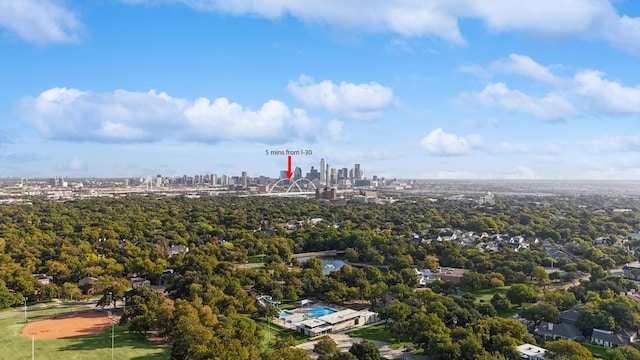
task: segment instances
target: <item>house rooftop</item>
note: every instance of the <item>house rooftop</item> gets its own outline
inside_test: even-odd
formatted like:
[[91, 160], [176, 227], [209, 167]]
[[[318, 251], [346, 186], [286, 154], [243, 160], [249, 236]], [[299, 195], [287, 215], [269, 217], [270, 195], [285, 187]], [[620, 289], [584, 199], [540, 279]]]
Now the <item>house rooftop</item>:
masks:
[[517, 350], [523, 355], [529, 357], [535, 355], [544, 355], [547, 351], [546, 349], [538, 346], [527, 343], [522, 345], [517, 346]]
[[327, 323], [331, 324], [335, 324], [343, 322], [361, 316], [361, 312], [351, 309], [344, 309], [346, 310], [339, 311], [335, 313], [323, 316], [319, 318], [321, 320]]

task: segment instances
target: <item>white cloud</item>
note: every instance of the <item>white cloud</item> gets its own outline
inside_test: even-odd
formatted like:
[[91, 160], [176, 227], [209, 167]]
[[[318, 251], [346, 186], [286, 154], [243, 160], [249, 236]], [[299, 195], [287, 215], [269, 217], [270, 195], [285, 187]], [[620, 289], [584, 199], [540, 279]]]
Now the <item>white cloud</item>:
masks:
[[511, 90], [503, 83], [490, 83], [480, 92], [461, 94], [460, 99], [464, 101], [471, 100], [486, 106], [517, 112], [525, 113], [543, 120], [557, 120], [589, 113], [596, 114], [640, 114], [640, 86], [631, 87], [625, 86], [618, 81], [607, 80], [605, 73], [597, 70], [585, 70], [577, 72], [571, 77], [560, 77], [553, 74], [549, 68], [541, 65], [526, 55], [511, 54], [508, 59], [502, 59], [492, 62], [488, 69], [475, 65], [460, 67], [459, 71], [487, 77], [500, 72], [512, 73], [537, 80], [550, 86], [554, 91], [541, 98], [537, 98], [516, 90]]
[[327, 125], [327, 131], [332, 141], [345, 141], [349, 140], [349, 136], [344, 133], [344, 123], [335, 119], [330, 121]]
[[505, 141], [500, 142], [500, 149], [512, 153], [524, 153], [528, 152], [528, 148], [526, 145], [518, 143], [513, 143]]
[[211, 142], [230, 140], [246, 140], [275, 143], [301, 138], [312, 138], [316, 123], [307, 116], [303, 109], [290, 110], [282, 101], [273, 100], [267, 101], [259, 110], [253, 110], [236, 103], [229, 102], [226, 98], [218, 98], [212, 101], [202, 98], [192, 101], [172, 97], [163, 92], [159, 93], [153, 90], [145, 93], [117, 90], [111, 93], [99, 93], [63, 88], [53, 88], [42, 92], [38, 97], [25, 97], [18, 103], [17, 110], [19, 117], [26, 123], [34, 127], [46, 138], [77, 141], [114, 142], [146, 142], [164, 139], [177, 139], [190, 141]]
[[76, 157], [72, 159], [69, 165], [69, 169], [75, 171], [87, 171], [87, 166], [77, 157]]
[[486, 69], [481, 66], [477, 65], [473, 64], [475, 65], [463, 65], [458, 68], [459, 72], [471, 74], [476, 76], [480, 78], [489, 78], [493, 75], [492, 74], [489, 70]]
[[511, 73], [531, 78], [535, 80], [553, 85], [557, 85], [562, 84], [563, 80], [551, 72], [549, 68], [541, 65], [529, 57], [527, 56], [516, 54], [510, 54], [508, 59], [502, 59], [492, 62], [489, 68], [493, 72]]
[[289, 15], [311, 24], [323, 24], [369, 32], [392, 32], [407, 36], [434, 36], [455, 44], [462, 45], [467, 43], [458, 26], [459, 19], [477, 19], [483, 21], [490, 31], [499, 32], [515, 31], [554, 36], [577, 36], [589, 39], [602, 39], [623, 50], [640, 53], [640, 19], [619, 14], [608, 0], [566, 0], [544, 1], [500, 0], [441, 0], [419, 1], [355, 0], [350, 1], [328, 0], [321, 1], [275, 0], [120, 0], [125, 2], [155, 4], [180, 2], [199, 10], [241, 15], [251, 15], [274, 19]]
[[26, 41], [42, 45], [50, 43], [71, 43], [79, 41], [79, 35], [83, 29], [83, 25], [79, 19], [59, 1], [43, 0], [0, 0], [0, 27], [3, 27], [16, 34], [21, 38]]
[[626, 87], [616, 81], [607, 80], [603, 78], [605, 73], [598, 71], [588, 70], [577, 73], [574, 78], [573, 93], [580, 97], [592, 111], [617, 114], [626, 113], [640, 113], [640, 86], [632, 87]]
[[191, 106], [185, 112], [190, 131], [186, 132], [189, 138], [207, 142], [231, 139], [238, 139], [271, 142], [283, 142], [293, 138], [306, 137], [311, 137], [313, 127], [313, 122], [302, 109], [296, 109], [290, 110], [282, 101], [270, 100], [262, 106], [259, 110], [253, 111], [235, 103], [231, 103], [225, 98], [219, 98], [212, 102], [204, 98], [200, 98]]
[[537, 177], [534, 170], [526, 166], [518, 166], [508, 171], [508, 172], [505, 177], [505, 178], [510, 179], [536, 179]]
[[628, 135], [611, 135], [602, 137], [593, 141], [591, 151], [598, 153], [624, 152], [629, 151], [640, 152], [640, 134], [632, 134]]
[[287, 88], [292, 94], [306, 105], [312, 107], [323, 108], [332, 113], [346, 116], [355, 119], [372, 119], [381, 117], [383, 109], [393, 106], [395, 101], [392, 89], [373, 82], [366, 84], [355, 84], [342, 81], [338, 86], [331, 81], [327, 80], [317, 83], [311, 78], [302, 74], [298, 80], [289, 82]]
[[481, 147], [481, 139], [479, 135], [471, 135], [460, 137], [454, 134], [446, 133], [441, 127], [432, 131], [420, 141], [420, 145], [431, 155], [452, 156], [462, 155], [470, 153], [474, 149]]
[[572, 117], [576, 115], [576, 111], [571, 103], [561, 96], [554, 93], [550, 93], [541, 98], [535, 98], [517, 90], [511, 90], [503, 83], [490, 83], [481, 92], [467, 93], [462, 95], [462, 100], [470, 99], [488, 107], [497, 108], [515, 112], [527, 114], [542, 120], [560, 120]]
[[[435, 176], [436, 179], [476, 179], [481, 178], [476, 174], [471, 172], [463, 171], [438, 171]], [[430, 176], [426, 176], [426, 178], [432, 177]]]

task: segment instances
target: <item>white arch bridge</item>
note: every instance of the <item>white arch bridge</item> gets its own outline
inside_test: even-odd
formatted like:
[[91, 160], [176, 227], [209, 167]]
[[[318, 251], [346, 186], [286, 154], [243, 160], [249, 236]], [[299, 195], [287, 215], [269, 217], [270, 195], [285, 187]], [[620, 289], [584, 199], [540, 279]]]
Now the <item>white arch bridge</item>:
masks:
[[[280, 184], [291, 180], [284, 178], [279, 180], [269, 189], [268, 194], [275, 193], [282, 193], [280, 192], [289, 193], [293, 192], [295, 193], [299, 192], [300, 193], [306, 193], [309, 191], [305, 191], [300, 187], [300, 183], [309, 183], [313, 188], [314, 193], [317, 188], [317, 186], [310, 180], [306, 178], [301, 178], [296, 180], [291, 183], [288, 187], [284, 186], [280, 187], [285, 191], [274, 191]], [[291, 191], [295, 189], [293, 188], [297, 188], [297, 191]]]

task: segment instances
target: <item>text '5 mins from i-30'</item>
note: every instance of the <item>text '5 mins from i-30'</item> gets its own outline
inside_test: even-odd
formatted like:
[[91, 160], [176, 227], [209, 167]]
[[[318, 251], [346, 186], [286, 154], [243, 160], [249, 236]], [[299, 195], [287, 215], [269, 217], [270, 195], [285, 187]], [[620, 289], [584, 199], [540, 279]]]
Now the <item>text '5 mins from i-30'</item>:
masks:
[[313, 153], [311, 149], [303, 149], [295, 150], [287, 149], [283, 150], [273, 149], [266, 149], [265, 151], [265, 155], [289, 156], [309, 156]]

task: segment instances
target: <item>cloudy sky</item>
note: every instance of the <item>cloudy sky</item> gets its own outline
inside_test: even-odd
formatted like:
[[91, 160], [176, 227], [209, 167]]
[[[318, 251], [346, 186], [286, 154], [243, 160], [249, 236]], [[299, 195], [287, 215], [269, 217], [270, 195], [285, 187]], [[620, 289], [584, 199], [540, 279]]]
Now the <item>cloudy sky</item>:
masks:
[[324, 158], [335, 168], [361, 163], [365, 174], [405, 178], [640, 179], [640, 7], [635, 0], [349, 0], [99, 0], [0, 0], [0, 176], [134, 176], [215, 173], [277, 176], [286, 165], [286, 157], [265, 155], [270, 150], [311, 150], [312, 155], [294, 156], [293, 163], [306, 170]]

